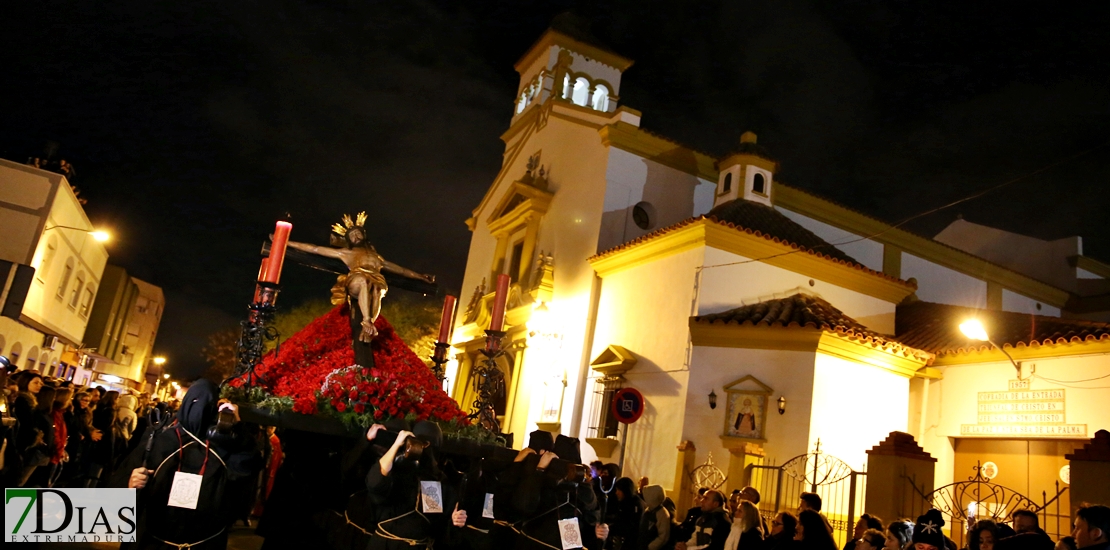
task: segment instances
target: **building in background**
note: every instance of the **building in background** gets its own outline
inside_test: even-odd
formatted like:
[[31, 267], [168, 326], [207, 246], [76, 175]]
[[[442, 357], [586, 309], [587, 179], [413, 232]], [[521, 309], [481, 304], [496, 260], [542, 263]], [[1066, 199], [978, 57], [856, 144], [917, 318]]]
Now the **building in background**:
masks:
[[153, 390], [153, 384], [148, 384], [147, 373], [165, 302], [161, 288], [131, 276], [121, 267], [108, 265], [104, 271], [101, 290], [94, 303], [84, 340], [91, 360], [88, 382], [77, 382], [104, 386], [119, 390], [125, 388], [148, 392]]
[[0, 159], [0, 307], [0, 353], [21, 369], [35, 370], [46, 375], [73, 379], [82, 363], [81, 345], [94, 301], [98, 293], [108, 254], [70, 184], [62, 174]]
[[[691, 466], [713, 456], [728, 473], [729, 489], [741, 487], [754, 460], [803, 458], [817, 446], [862, 473], [871, 449], [893, 431], [911, 433], [936, 463], [935, 488], [966, 478], [976, 463], [992, 463], [991, 478], [1026, 495], [1052, 495], [1068, 454], [1110, 423], [1106, 410], [1110, 360], [1110, 266], [1084, 255], [1079, 237], [1045, 241], [959, 220], [932, 238], [915, 234], [777, 180], [778, 164], [752, 133], [737, 127], [737, 149], [718, 158], [641, 129], [642, 113], [620, 104], [621, 76], [633, 63], [575, 29], [550, 29], [515, 64], [521, 77], [500, 171], [466, 223], [473, 233], [463, 285], [467, 307], [459, 313], [448, 372], [454, 398], [466, 409], [474, 402], [497, 276], [510, 276], [503, 354], [497, 361], [506, 390], [492, 406], [519, 449], [536, 428], [586, 439], [583, 458], [623, 463], [623, 475], [660, 482], [682, 509], [690, 503]], [[638, 388], [646, 400], [642, 418], [622, 431], [615, 422], [611, 397], [622, 387]], [[1001, 350], [963, 335], [957, 325], [974, 316], [1015, 360], [1020, 371]], [[826, 509], [841, 538], [851, 532], [853, 504], [846, 496]], [[1069, 502], [1064, 494], [1055, 522], [1067, 525]], [[768, 506], [796, 506], [796, 495], [778, 504], [764, 492]]]

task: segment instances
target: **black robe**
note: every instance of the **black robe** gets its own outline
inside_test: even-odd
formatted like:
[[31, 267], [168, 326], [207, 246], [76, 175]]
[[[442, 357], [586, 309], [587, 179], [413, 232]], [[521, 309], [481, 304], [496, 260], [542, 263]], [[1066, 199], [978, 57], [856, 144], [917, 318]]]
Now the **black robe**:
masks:
[[[179, 544], [193, 544], [192, 548], [203, 550], [223, 549], [227, 547], [228, 526], [233, 517], [234, 500], [223, 497], [229, 480], [255, 474], [261, 466], [261, 454], [237, 423], [231, 434], [207, 437], [208, 428], [215, 424], [217, 396], [215, 384], [202, 379], [190, 387], [183, 400], [175, 422], [170, 425], [153, 426], [144, 434], [141, 444], [126, 459], [113, 477], [113, 486], [126, 487], [133, 469], [142, 466], [155, 471], [137, 497], [138, 513], [137, 544], [125, 544], [120, 548], [161, 549], [169, 548], [163, 541]], [[176, 471], [203, 475], [196, 509], [172, 507], [167, 504]], [[150, 437], [154, 437], [149, 455], [144, 458]], [[202, 445], [193, 436], [207, 443]]]
[[[453, 547], [457, 533], [451, 522], [451, 516], [457, 503], [457, 490], [440, 471], [426, 465], [420, 466], [409, 460], [399, 459], [387, 475], [383, 475], [380, 467], [372, 467], [366, 477], [366, 488], [371, 498], [376, 516], [375, 534], [371, 538], [368, 548], [372, 550], [418, 550], [432, 545]], [[443, 513], [423, 513], [420, 504], [420, 481], [439, 481], [441, 485]], [[424, 451], [423, 461], [435, 461], [430, 448]], [[391, 537], [427, 542], [415, 545]]]

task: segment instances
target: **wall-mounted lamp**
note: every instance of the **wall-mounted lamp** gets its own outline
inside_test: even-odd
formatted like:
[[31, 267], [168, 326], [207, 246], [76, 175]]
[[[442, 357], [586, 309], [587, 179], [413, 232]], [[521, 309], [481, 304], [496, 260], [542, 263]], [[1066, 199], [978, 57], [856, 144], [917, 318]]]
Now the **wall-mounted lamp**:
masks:
[[715, 409], [717, 405], [717, 396], [712, 389], [708, 396], [709, 405], [711, 409]]
[[786, 408], [786, 399], [784, 396], [780, 396], [777, 401], [778, 405], [778, 411], [780, 415], [784, 415]]
[[1000, 351], [1007, 357], [1014, 367], [1016, 371], [1018, 380], [1022, 380], [1022, 372], [1021, 363], [1017, 362], [1004, 348], [991, 340], [982, 323], [977, 319], [969, 319], [959, 325], [960, 331], [969, 339], [987, 342], [992, 345]]

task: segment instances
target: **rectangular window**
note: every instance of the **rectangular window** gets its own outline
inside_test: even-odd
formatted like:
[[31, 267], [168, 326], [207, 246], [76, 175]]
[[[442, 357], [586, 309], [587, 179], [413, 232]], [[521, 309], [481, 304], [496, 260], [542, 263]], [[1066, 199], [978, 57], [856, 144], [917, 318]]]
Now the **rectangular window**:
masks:
[[618, 434], [619, 423], [612, 411], [611, 403], [615, 392], [620, 389], [624, 378], [618, 377], [597, 379], [597, 388], [595, 392], [594, 405], [597, 416], [595, 428], [596, 438], [607, 438]]
[[69, 263], [67, 263], [64, 268], [62, 279], [61, 283], [58, 289], [57, 296], [56, 296], [59, 300], [64, 299], [70, 277], [72, 276], [73, 266]]
[[523, 239], [513, 245], [510, 264], [509, 265], [509, 273], [511, 282], [517, 283], [519, 278], [520, 270], [522, 259], [524, 244]]
[[85, 294], [80, 311], [80, 315], [86, 319], [89, 315], [94, 296], [94, 293], [91, 286], [85, 289]]
[[85, 285], [85, 280], [83, 274], [77, 277], [75, 286], [72, 290], [68, 306], [72, 309], [76, 308]]

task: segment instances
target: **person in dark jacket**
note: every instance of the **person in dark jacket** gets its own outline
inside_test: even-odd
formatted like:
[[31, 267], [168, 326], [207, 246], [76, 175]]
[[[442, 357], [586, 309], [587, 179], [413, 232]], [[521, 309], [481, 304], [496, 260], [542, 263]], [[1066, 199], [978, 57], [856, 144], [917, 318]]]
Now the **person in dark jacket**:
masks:
[[55, 389], [48, 386], [43, 386], [34, 397], [35, 404], [29, 415], [28, 423], [20, 422], [20, 428], [21, 434], [25, 434], [24, 440], [28, 446], [23, 448], [24, 466], [20, 486], [35, 487], [49, 487], [50, 461], [54, 454], [54, 433], [52, 411], [55, 394]]
[[771, 529], [769, 535], [765, 538], [763, 546], [764, 550], [792, 550], [796, 545], [795, 538], [797, 527], [797, 518], [792, 514], [788, 512], [781, 512], [771, 521]]
[[663, 488], [658, 485], [647, 485], [642, 490], [645, 508], [642, 518], [638, 535], [639, 550], [668, 550], [671, 534], [671, 516], [664, 504], [665, 496]]
[[799, 541], [798, 548], [802, 550], [837, 550], [837, 546], [827, 526], [825, 518], [818, 512], [810, 508], [799, 513], [795, 540]]
[[1088, 505], [1080, 506], [1076, 513], [1072, 535], [1079, 550], [1110, 550], [1110, 507], [1102, 505]]
[[702, 499], [700, 507], [702, 511], [697, 520], [692, 534], [688, 541], [676, 543], [676, 550], [723, 550], [731, 529], [731, 521], [724, 509], [726, 501], [725, 496], [718, 490], [708, 490]]
[[685, 516], [682, 521], [675, 525], [672, 531], [672, 543], [675, 544], [688, 541], [694, 531], [696, 524], [698, 518], [702, 512], [701, 505], [708, 488], [700, 486], [693, 500], [692, 506], [688, 509]]
[[1039, 518], [1035, 512], [1025, 509], [1014, 511], [1011, 516], [1016, 534], [1002, 538], [997, 542], [996, 549], [1001, 550], [1052, 550], [1056, 547], [1052, 539], [1039, 526]]
[[627, 477], [621, 477], [616, 482], [607, 508], [607, 512], [604, 522], [610, 526], [610, 535], [604, 548], [617, 550], [638, 548], [637, 543], [637, 536], [644, 509], [643, 503], [639, 497], [632, 479]]
[[86, 487], [106, 486], [115, 464], [115, 457], [116, 437], [113, 428], [117, 413], [116, 406], [120, 393], [113, 390], [105, 392], [97, 403], [92, 415], [93, 427], [102, 434], [102, 438], [93, 444], [90, 450], [91, 455], [88, 462]]

